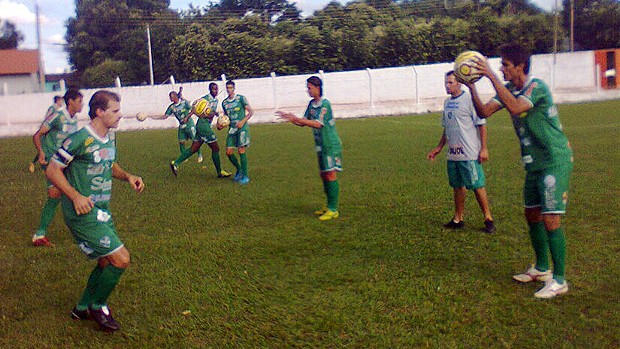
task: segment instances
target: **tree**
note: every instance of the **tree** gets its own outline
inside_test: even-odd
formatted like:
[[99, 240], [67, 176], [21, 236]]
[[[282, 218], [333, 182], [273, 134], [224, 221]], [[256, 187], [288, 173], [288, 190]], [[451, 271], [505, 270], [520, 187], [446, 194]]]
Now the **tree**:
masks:
[[23, 42], [24, 36], [16, 27], [13, 23], [7, 20], [0, 20], [0, 49], [14, 49], [18, 47], [19, 43]]
[[[574, 34], [575, 46], [584, 49], [591, 49], [612, 48], [620, 46], [620, 32], [619, 28], [620, 20], [620, 3], [616, 0], [573, 0], [574, 22]], [[564, 27], [567, 33], [570, 33], [571, 28], [570, 24], [571, 0], [563, 0], [564, 9], [563, 13]]]

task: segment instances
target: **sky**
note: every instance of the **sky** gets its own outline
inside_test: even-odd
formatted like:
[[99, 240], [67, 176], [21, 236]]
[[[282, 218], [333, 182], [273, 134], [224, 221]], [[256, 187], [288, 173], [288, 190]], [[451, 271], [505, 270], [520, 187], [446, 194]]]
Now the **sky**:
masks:
[[[11, 21], [24, 36], [24, 41], [20, 44], [19, 49], [37, 49], [35, 2], [39, 5], [41, 28], [41, 38], [44, 64], [46, 73], [51, 74], [61, 73], [70, 71], [67, 56], [63, 49], [64, 39], [66, 31], [65, 22], [70, 17], [75, 16], [75, 0], [0, 0], [0, 19]], [[312, 15], [315, 11], [323, 8], [331, 0], [291, 0], [290, 2], [296, 4], [304, 16]], [[195, 8], [208, 4], [210, 0], [171, 0], [171, 9], [188, 9], [190, 2]], [[550, 12], [556, 4], [556, 0], [531, 0], [529, 1]], [[338, 0], [344, 5], [348, 0]], [[557, 1], [561, 5], [561, 1]]]

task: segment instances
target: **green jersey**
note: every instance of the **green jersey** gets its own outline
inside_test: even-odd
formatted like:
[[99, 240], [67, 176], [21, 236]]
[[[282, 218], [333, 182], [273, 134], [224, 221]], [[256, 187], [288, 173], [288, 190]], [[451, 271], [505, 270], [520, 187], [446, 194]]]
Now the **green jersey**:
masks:
[[[109, 216], [105, 217], [97, 217], [98, 221], [105, 222], [111, 220], [108, 213], [112, 190], [112, 166], [116, 157], [115, 133], [110, 133], [104, 138], [100, 137], [87, 125], [67, 138], [60, 149], [54, 154], [53, 160], [65, 168], [64, 173], [69, 183], [82, 195], [90, 198], [101, 213]], [[67, 197], [63, 195], [63, 212], [67, 220], [75, 220], [79, 218], [72, 204]]]
[[62, 108], [48, 115], [42, 124], [50, 129], [49, 132], [44, 135], [42, 142], [42, 148], [46, 156], [46, 160], [49, 160], [67, 137], [78, 130], [77, 117], [71, 117], [66, 108]]
[[[236, 94], [232, 99], [227, 98], [223, 100], [222, 104], [222, 108], [225, 114], [229, 117], [230, 121], [230, 129], [236, 129], [238, 122], [242, 120], [246, 115], [246, 111], [245, 107], [249, 104], [247, 100], [244, 96]], [[242, 128], [246, 128], [247, 122]]]
[[180, 124], [179, 128], [192, 127], [194, 126], [194, 122], [190, 117], [186, 123], [183, 121], [189, 114], [191, 112], [192, 108], [189, 102], [183, 99], [177, 103], [173, 103], [169, 105], [165, 113], [166, 116], [174, 115]]
[[[208, 104], [207, 108], [211, 109], [212, 113], [214, 113], [217, 111], [218, 103], [219, 102], [217, 98], [214, 97], [210, 94], [208, 94], [202, 97], [202, 98], [206, 100]], [[214, 118], [211, 116], [207, 117], [199, 117], [198, 121], [197, 122], [197, 128], [199, 124], [202, 127], [204, 127], [203, 123], [209, 123], [210, 126], [210, 121]], [[216, 114], [211, 114], [214, 115]]]
[[341, 141], [337, 133], [330, 102], [326, 99], [322, 98], [317, 104], [314, 100], [311, 100], [304, 114], [305, 119], [317, 121], [324, 127], [318, 128], [313, 128], [314, 139], [317, 152], [327, 154], [339, 153], [342, 149]]
[[[525, 98], [533, 108], [519, 115], [512, 115], [512, 122], [520, 142], [522, 161], [527, 172], [532, 172], [572, 162], [573, 155], [569, 142], [562, 129], [557, 108], [553, 101], [551, 94], [546, 84], [540, 79], [534, 78], [528, 80], [522, 89], [518, 90], [511, 82], [505, 86], [518, 98]], [[503, 106], [497, 95], [494, 99]]]

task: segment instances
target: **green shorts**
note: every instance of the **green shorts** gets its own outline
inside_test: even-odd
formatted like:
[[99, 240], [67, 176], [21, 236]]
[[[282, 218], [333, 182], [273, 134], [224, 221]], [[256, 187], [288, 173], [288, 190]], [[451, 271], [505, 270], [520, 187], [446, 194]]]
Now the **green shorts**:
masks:
[[192, 123], [188, 123], [186, 124], [180, 125], [178, 129], [178, 140], [179, 142], [183, 142], [187, 140], [194, 140], [196, 133], [196, 129], [194, 124]]
[[217, 141], [217, 137], [215, 133], [211, 127], [209, 122], [206, 120], [203, 122], [198, 122], [196, 126], [196, 134], [193, 140], [198, 141], [205, 143], [212, 143]]
[[250, 135], [249, 128], [246, 123], [241, 129], [233, 128], [229, 128], [228, 137], [227, 135], [226, 144], [227, 148], [235, 148], [246, 147], [250, 145]]
[[526, 208], [541, 207], [541, 212], [551, 214], [561, 214], [565, 213], [568, 201], [568, 194], [570, 177], [573, 167], [572, 163], [567, 163], [538, 171], [526, 173], [524, 188], [524, 203]]
[[449, 181], [449, 185], [453, 188], [459, 188], [464, 187], [469, 190], [483, 188], [486, 183], [485, 175], [481, 164], [477, 160], [461, 161], [449, 161], [447, 163], [447, 170]]
[[334, 172], [332, 171], [342, 172], [341, 152], [317, 152], [317, 154], [319, 169], [321, 173], [326, 172]]
[[[124, 246], [118, 236], [110, 213], [99, 208], [95, 207], [87, 214], [75, 217], [75, 213], [73, 210], [73, 204], [63, 196], [63, 211], [66, 223], [81, 251], [90, 259], [96, 259], [110, 255], [116, 252]], [[67, 209], [67, 205], [70, 205], [71, 215], [65, 213]]]

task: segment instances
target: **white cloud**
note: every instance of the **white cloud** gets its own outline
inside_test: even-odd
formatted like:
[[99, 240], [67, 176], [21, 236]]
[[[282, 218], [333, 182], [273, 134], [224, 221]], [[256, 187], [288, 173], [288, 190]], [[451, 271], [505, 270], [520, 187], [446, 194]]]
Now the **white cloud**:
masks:
[[12, 1], [4, 0], [0, 0], [0, 16], [3, 19], [9, 20], [15, 24], [31, 24], [35, 22], [35, 13], [28, 8], [25, 4]]
[[50, 44], [59, 45], [65, 45], [66, 43], [65, 39], [63, 34], [53, 34], [55, 35], [47, 36], [45, 39], [46, 43]]

